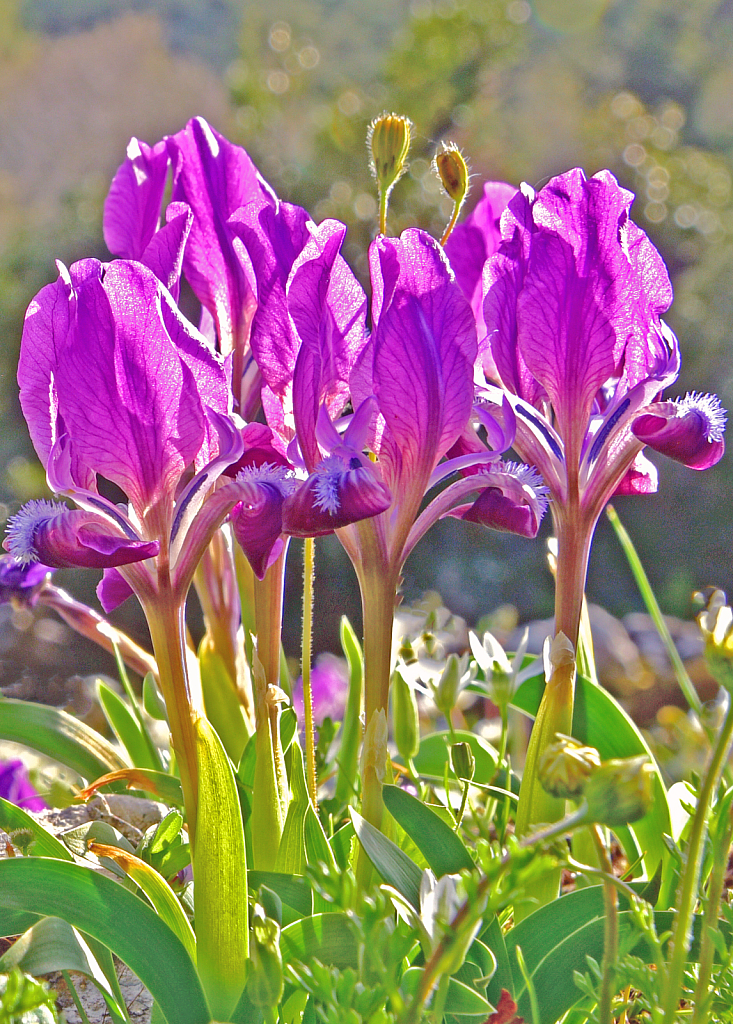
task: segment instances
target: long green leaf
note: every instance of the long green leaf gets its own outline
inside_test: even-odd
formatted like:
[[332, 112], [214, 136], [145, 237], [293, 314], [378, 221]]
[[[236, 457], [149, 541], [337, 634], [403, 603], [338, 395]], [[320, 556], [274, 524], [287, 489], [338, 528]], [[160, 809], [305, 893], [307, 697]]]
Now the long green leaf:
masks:
[[[496, 1009], [476, 990], [455, 977], [450, 977], [448, 984], [448, 989], [444, 1012], [460, 1016], [479, 1017], [485, 1018]], [[401, 983], [402, 991], [408, 996], [414, 995], [417, 990], [423, 971], [421, 967], [410, 967], [403, 975]]]
[[338, 771], [335, 794], [338, 800], [348, 804], [356, 795], [356, 782], [359, 750], [361, 738], [361, 717], [364, 683], [364, 665], [362, 648], [347, 617], [342, 615], [340, 626], [341, 645], [348, 664], [349, 672], [349, 687], [346, 707], [343, 719], [341, 739], [338, 761]]
[[250, 888], [255, 889], [263, 885], [271, 889], [279, 896], [283, 903], [292, 908], [302, 917], [311, 916], [313, 908], [313, 896], [311, 888], [303, 877], [298, 875], [263, 871], [248, 871], [248, 880]]
[[135, 716], [122, 698], [104, 682], [97, 679], [97, 695], [103, 711], [113, 731], [125, 748], [132, 763], [136, 767], [160, 770], [160, 764], [154, 760], [149, 749], [147, 740]]
[[305, 776], [302, 751], [298, 743], [293, 743], [291, 749], [291, 771], [290, 775], [291, 797], [274, 871], [282, 873], [303, 874], [306, 866], [305, 821], [310, 802]]
[[123, 769], [130, 766], [116, 749], [98, 733], [82, 722], [61, 710], [44, 705], [7, 698], [0, 698], [0, 738], [21, 743], [59, 762], [89, 780], [109, 772]]
[[60, 916], [70, 924], [104, 943], [137, 975], [159, 1005], [169, 1024], [207, 1024], [211, 1019], [207, 1002], [194, 966], [181, 942], [151, 908], [116, 882], [81, 865], [43, 858], [18, 858], [0, 861], [0, 907], [53, 916]]
[[48, 857], [72, 861], [73, 857], [66, 847], [34, 818], [24, 810], [0, 797], [0, 829], [11, 835], [16, 830], [22, 829], [29, 831], [33, 834], [34, 840], [31, 851], [34, 856]]
[[249, 736], [241, 704], [238, 698], [235, 685], [230, 676], [223, 658], [214, 648], [206, 635], [199, 646], [198, 655], [203, 693], [207, 717], [217, 732], [227, 753], [234, 764], [238, 764]]
[[110, 1010], [118, 1019], [125, 1020], [126, 1012], [124, 1005], [119, 1004], [105, 976], [88, 945], [80, 933], [60, 917], [45, 917], [26, 931], [0, 958], [0, 971], [8, 972], [16, 966], [26, 973], [36, 976], [58, 971], [71, 970], [80, 973], [95, 983]]
[[404, 790], [392, 785], [384, 785], [383, 790], [384, 803], [388, 810], [416, 845], [437, 877], [447, 874], [456, 873], [464, 869], [471, 870], [475, 865], [466, 848], [456, 833], [427, 805]]
[[284, 962], [299, 960], [306, 962], [316, 958], [326, 965], [336, 967], [342, 970], [358, 967], [358, 945], [346, 914], [332, 912], [314, 915], [284, 927], [281, 933], [281, 950]]
[[219, 738], [205, 717], [196, 721], [199, 770], [199, 796], [194, 863], [196, 924], [199, 973], [215, 1016], [219, 1020], [226, 1020], [240, 998], [246, 982], [248, 949], [248, 914], [246, 854], [242, 818], [232, 766]]
[[[645, 753], [655, 767], [654, 796], [650, 810], [644, 818], [628, 827], [634, 834], [644, 855], [644, 865], [649, 877], [653, 876], [660, 861], [667, 857], [662, 835], [671, 833], [671, 822], [666, 790], [650, 750], [638, 729], [616, 701], [603, 689], [579, 675], [577, 679], [573, 723], [573, 737], [597, 748], [603, 759], [632, 757]], [[544, 687], [542, 677], [532, 677], [524, 682], [513, 696], [513, 705], [531, 715], [536, 715]], [[626, 829], [615, 830], [620, 841], [624, 842]], [[635, 859], [635, 849], [628, 850], [629, 859]]]
[[419, 911], [420, 903], [419, 895], [422, 876], [422, 871], [404, 852], [351, 808], [350, 813], [356, 834], [370, 861], [385, 881], [396, 889]]

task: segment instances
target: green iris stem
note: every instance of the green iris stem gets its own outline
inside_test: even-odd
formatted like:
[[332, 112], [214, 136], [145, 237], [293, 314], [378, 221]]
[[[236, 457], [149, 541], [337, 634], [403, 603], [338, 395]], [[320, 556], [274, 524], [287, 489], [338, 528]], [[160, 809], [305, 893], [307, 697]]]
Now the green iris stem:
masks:
[[[389, 697], [394, 609], [397, 579], [386, 567], [370, 565], [368, 571], [360, 574], [363, 618], [365, 709], [365, 720], [368, 740], [370, 726], [381, 711], [386, 717]], [[376, 828], [381, 829], [384, 812], [382, 792], [382, 780], [386, 766], [386, 749], [385, 764], [381, 772], [369, 757], [364, 758], [362, 777], [362, 816]], [[356, 874], [361, 885], [366, 886], [371, 875], [371, 864], [361, 849]]]
[[[600, 1024], [613, 1024], [612, 1005], [613, 992], [612, 987], [614, 966], [618, 955], [619, 930], [618, 925], [618, 893], [614, 886], [604, 877], [603, 884], [604, 912], [604, 948], [602, 962], [602, 977], [598, 1008], [598, 1017]], [[613, 866], [599, 826], [595, 823], [589, 827], [602, 871], [608, 876], [613, 876]]]
[[198, 765], [195, 720], [205, 715], [200, 680], [188, 673], [185, 616], [185, 603], [168, 588], [160, 590], [156, 598], [146, 603], [144, 607], [159, 673], [159, 680], [166, 706], [172, 746], [176, 757], [184, 800], [191, 847], [194, 848], [198, 801]]
[[[540, 783], [537, 772], [539, 761], [548, 745], [554, 742], [556, 733], [572, 734], [576, 666], [574, 662], [568, 662], [555, 668], [547, 682], [530, 739], [521, 785], [516, 821], [516, 834], [522, 837], [538, 822], [553, 822], [562, 817], [565, 802], [546, 793]], [[571, 509], [564, 509], [556, 517], [558, 548], [556, 583], [555, 625], [556, 635], [562, 632], [577, 649], [578, 638], [588, 561], [593, 532], [592, 524], [585, 523], [578, 510], [574, 517]], [[560, 875], [559, 870], [550, 873], [538, 881], [533, 891], [540, 907], [557, 897]], [[518, 921], [529, 912], [529, 908], [518, 908]]]
[[306, 768], [309, 793], [313, 807], [317, 807], [317, 786], [311, 676], [314, 588], [315, 560], [315, 538], [305, 538], [304, 543], [303, 617], [302, 634], [302, 671], [306, 748]]
[[[278, 687], [280, 682], [280, 658], [284, 570], [287, 547], [268, 570], [262, 581], [255, 580], [254, 589], [255, 620], [257, 640], [257, 652], [263, 671], [266, 693], [269, 686]], [[287, 779], [279, 731], [279, 706], [268, 704], [267, 708], [263, 708], [260, 687], [256, 687], [256, 716], [258, 733], [261, 728], [260, 722], [266, 717], [269, 721], [270, 737], [279, 799], [283, 815], [287, 804]]]
[[717, 737], [708, 768], [704, 776], [690, 830], [681, 879], [679, 885], [676, 912], [670, 943], [672, 952], [665, 989], [667, 996], [664, 1007], [663, 1024], [673, 1024], [678, 1007], [691, 936], [692, 917], [697, 896], [711, 801], [727, 758], [733, 734], [733, 701], [731, 699], [723, 725]]

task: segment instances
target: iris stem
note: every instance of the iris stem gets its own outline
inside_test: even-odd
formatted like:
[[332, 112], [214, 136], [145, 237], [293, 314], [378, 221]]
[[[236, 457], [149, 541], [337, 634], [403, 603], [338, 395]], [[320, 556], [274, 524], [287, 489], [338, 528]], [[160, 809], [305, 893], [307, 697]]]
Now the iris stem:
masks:
[[[615, 886], [604, 877], [603, 884], [604, 908], [604, 947], [602, 963], [602, 979], [598, 1007], [598, 1017], [600, 1024], [613, 1024], [612, 1007], [612, 986], [614, 966], [618, 955], [618, 894]], [[601, 868], [607, 876], [613, 876], [613, 866], [598, 824], [592, 824], [590, 830]]]
[[174, 597], [170, 590], [162, 590], [152, 603], [146, 603], [144, 607], [159, 671], [159, 679], [166, 706], [173, 750], [176, 757], [184, 799], [190, 842], [194, 848], [198, 801], [198, 764], [195, 719], [204, 716], [203, 698], [199, 679], [188, 672], [185, 618], [185, 602]]
[[307, 775], [309, 793], [313, 806], [317, 808], [317, 786], [311, 676], [314, 585], [315, 562], [314, 564], [315, 544], [314, 538], [305, 538], [304, 543], [303, 619], [302, 632], [302, 659], [301, 670], [302, 674], [305, 727]]

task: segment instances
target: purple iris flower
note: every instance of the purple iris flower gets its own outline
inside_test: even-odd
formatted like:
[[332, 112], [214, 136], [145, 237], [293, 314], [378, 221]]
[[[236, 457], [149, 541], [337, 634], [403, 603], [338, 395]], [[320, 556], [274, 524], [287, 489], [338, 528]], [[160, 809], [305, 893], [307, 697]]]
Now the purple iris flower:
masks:
[[46, 809], [46, 803], [38, 794], [28, 777], [27, 771], [22, 761], [18, 760], [12, 760], [0, 763], [0, 797], [26, 810], [36, 812]]
[[[501, 220], [501, 240], [493, 230], [485, 235], [487, 251], [495, 245], [483, 269], [486, 386], [477, 388], [479, 399], [501, 419], [509, 402], [516, 427], [515, 449], [539, 470], [550, 492], [558, 536], [571, 530], [591, 535], [602, 508], [614, 492], [646, 492], [656, 489], [655, 470], [641, 454], [645, 444], [696, 469], [708, 468], [722, 457], [725, 415], [716, 397], [693, 394], [679, 401], [659, 401], [660, 393], [677, 379], [680, 362], [677, 340], [660, 318], [673, 299], [665, 264], [645, 234], [628, 218], [632, 197], [605, 171], [588, 180], [578, 168], [551, 180], [537, 195], [526, 186], [511, 197]], [[576, 639], [578, 606], [557, 625]], [[467, 245], [463, 255], [476, 273], [471, 250]], [[462, 241], [460, 234], [450, 242], [457, 248]]]
[[[18, 373], [21, 403], [37, 453], [46, 467], [50, 488], [75, 500], [76, 511], [53, 501], [30, 502], [11, 520], [7, 544], [12, 555], [23, 564], [36, 561], [55, 566], [116, 567], [114, 578], [121, 593], [127, 584], [145, 602], [154, 598], [161, 584], [184, 597], [194, 569], [213, 529], [248, 490], [233, 482], [206, 497], [221, 471], [241, 454], [241, 435], [229, 417], [230, 391], [226, 364], [182, 316], [156, 275], [140, 263], [119, 261], [106, 265], [86, 259], [68, 269], [59, 265], [59, 279], [36, 295], [26, 315]], [[128, 506], [118, 506], [98, 492], [97, 477], [112, 481], [128, 498]]]

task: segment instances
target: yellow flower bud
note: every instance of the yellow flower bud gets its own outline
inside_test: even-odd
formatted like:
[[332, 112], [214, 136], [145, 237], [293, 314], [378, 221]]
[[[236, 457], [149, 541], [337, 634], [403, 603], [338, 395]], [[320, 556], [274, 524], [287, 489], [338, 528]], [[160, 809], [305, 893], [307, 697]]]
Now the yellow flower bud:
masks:
[[434, 159], [434, 168], [448, 196], [460, 207], [466, 196], [469, 185], [469, 170], [465, 159], [459, 149], [454, 144], [447, 144], [437, 153]]
[[601, 764], [600, 755], [595, 748], [583, 745], [575, 740], [562, 734], [557, 734], [557, 741], [546, 748], [538, 761], [538, 777], [543, 788], [552, 796], [564, 799], [578, 799], [582, 796], [588, 780]]
[[726, 689], [729, 693], [733, 693], [733, 612], [730, 606], [726, 604], [726, 594], [720, 590], [715, 590], [709, 600], [707, 609], [698, 616], [698, 621], [705, 643], [705, 657], [709, 668], [718, 683]]
[[406, 160], [411, 143], [412, 123], [407, 117], [385, 112], [372, 121], [368, 130], [367, 141], [371, 156], [371, 168], [381, 193], [387, 194], [407, 168]]
[[587, 819], [611, 827], [630, 824], [642, 818], [650, 808], [653, 797], [654, 768], [645, 754], [630, 758], [604, 761], [588, 780], [583, 795], [588, 807]]

